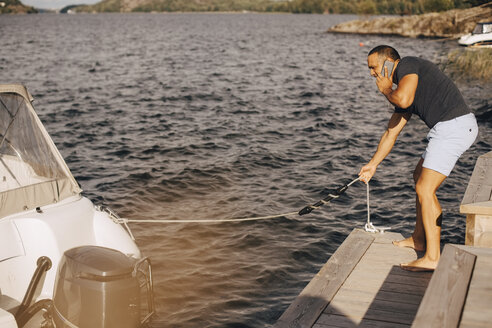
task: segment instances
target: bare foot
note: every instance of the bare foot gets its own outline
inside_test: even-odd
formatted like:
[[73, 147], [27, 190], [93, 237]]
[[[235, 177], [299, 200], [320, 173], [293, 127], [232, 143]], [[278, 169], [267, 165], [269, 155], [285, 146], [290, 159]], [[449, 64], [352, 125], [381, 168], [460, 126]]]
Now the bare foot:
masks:
[[400, 264], [400, 267], [405, 270], [410, 271], [418, 272], [429, 271], [434, 271], [437, 266], [438, 262], [439, 261], [432, 261], [425, 258], [421, 258], [414, 261], [408, 263], [404, 263]]
[[414, 240], [412, 236], [400, 241], [393, 241], [393, 245], [400, 247], [406, 247], [411, 248], [417, 251], [425, 251], [425, 243], [422, 243]]

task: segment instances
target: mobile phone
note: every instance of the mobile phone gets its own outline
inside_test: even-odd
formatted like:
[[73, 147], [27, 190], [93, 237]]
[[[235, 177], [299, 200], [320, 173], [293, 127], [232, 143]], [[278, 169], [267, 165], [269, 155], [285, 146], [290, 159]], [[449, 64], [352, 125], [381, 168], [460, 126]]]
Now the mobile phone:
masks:
[[394, 62], [385, 61], [383, 64], [381, 74], [383, 77], [385, 73], [385, 67], [387, 67], [388, 71], [388, 78], [390, 78], [393, 70], [394, 68]]

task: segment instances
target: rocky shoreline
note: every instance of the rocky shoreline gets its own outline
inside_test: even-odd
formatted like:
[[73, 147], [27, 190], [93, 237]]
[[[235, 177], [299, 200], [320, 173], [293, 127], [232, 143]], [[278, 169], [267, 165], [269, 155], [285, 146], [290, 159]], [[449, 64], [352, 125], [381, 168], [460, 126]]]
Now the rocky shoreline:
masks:
[[327, 32], [334, 33], [363, 34], [392, 35], [397, 35], [406, 37], [447, 38], [454, 39], [471, 32], [474, 28], [477, 22], [484, 21], [492, 21], [492, 2], [480, 6], [467, 9], [455, 9], [440, 13], [431, 13], [401, 17], [382, 17], [366, 20], [358, 20], [346, 22], [337, 25], [330, 28]]

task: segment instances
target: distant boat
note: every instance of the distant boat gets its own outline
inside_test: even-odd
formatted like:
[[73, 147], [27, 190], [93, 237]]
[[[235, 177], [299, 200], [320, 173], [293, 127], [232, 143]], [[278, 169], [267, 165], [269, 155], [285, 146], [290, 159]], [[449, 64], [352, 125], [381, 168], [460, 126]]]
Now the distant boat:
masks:
[[142, 256], [129, 231], [125, 231], [116, 214], [107, 208], [94, 206], [92, 202], [81, 194], [81, 189], [32, 107], [32, 97], [23, 85], [0, 85], [0, 328], [54, 327], [63, 328], [85, 327], [96, 328], [116, 327], [121, 328], [136, 328], [145, 325], [154, 312], [150, 261]]
[[464, 46], [485, 47], [492, 47], [492, 22], [479, 22], [476, 26], [472, 33], [462, 36], [458, 41], [459, 44]]

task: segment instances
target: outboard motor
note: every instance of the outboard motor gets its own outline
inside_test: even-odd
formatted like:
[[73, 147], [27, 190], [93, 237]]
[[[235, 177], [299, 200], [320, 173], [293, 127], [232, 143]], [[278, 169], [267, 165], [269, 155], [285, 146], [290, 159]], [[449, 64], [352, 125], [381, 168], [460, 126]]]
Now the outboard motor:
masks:
[[[57, 328], [65, 327], [92, 328], [131, 328], [140, 327], [150, 318], [154, 311], [152, 288], [152, 281], [150, 261], [146, 258], [139, 260], [129, 257], [118, 251], [113, 249], [95, 246], [83, 246], [67, 250], [61, 260], [55, 284], [53, 303], [53, 319]], [[146, 307], [142, 307], [143, 302], [147, 302]]]

